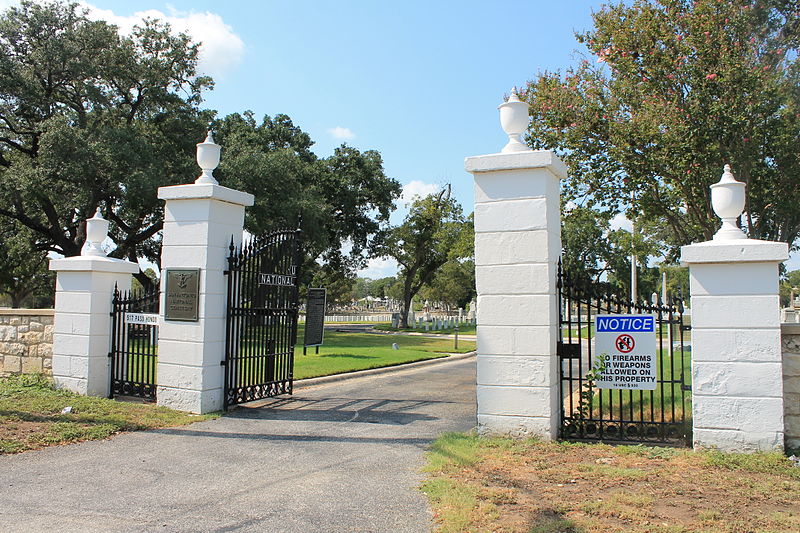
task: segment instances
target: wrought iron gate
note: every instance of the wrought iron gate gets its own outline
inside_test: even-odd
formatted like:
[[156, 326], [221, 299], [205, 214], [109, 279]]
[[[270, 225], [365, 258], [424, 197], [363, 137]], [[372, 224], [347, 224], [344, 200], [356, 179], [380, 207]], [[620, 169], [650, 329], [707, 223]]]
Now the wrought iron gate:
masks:
[[[684, 444], [689, 439], [691, 411], [690, 404], [690, 349], [684, 342], [684, 333], [691, 328], [683, 325], [683, 306], [681, 298], [674, 298], [669, 302], [636, 303], [614, 294], [605, 293], [599, 284], [579, 284], [563, 271], [559, 261], [558, 271], [559, 327], [557, 349], [559, 363], [561, 410], [560, 438], [577, 440], [626, 441], [671, 444]], [[657, 335], [656, 344], [657, 377], [655, 390], [640, 390], [600, 389], [595, 387], [592, 373], [594, 342], [594, 316], [600, 314], [640, 314], [654, 315]]]
[[292, 394], [294, 354], [297, 333], [300, 242], [300, 229], [278, 231], [256, 238], [238, 248], [231, 243], [226, 274], [228, 279], [226, 342], [224, 397], [224, 407], [281, 394]]
[[110, 397], [119, 396], [130, 396], [156, 400], [156, 373], [158, 350], [159, 287], [156, 285], [151, 288], [137, 291], [120, 291], [115, 287], [112, 303], [112, 340], [109, 355], [111, 362], [111, 378]]

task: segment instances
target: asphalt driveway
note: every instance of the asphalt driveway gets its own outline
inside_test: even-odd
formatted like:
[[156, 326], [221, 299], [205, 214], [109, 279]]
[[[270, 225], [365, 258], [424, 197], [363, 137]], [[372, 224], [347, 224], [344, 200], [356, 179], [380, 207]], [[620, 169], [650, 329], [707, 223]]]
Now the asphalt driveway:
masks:
[[300, 388], [291, 397], [269, 400], [258, 406], [241, 407], [223, 418], [180, 428], [126, 434], [110, 439], [0, 457], [0, 531], [142, 531], [417, 532], [430, 531], [431, 523], [426, 501], [418, 488], [423, 454], [431, 440], [444, 431], [468, 431], [475, 423], [475, 357], [390, 373]]

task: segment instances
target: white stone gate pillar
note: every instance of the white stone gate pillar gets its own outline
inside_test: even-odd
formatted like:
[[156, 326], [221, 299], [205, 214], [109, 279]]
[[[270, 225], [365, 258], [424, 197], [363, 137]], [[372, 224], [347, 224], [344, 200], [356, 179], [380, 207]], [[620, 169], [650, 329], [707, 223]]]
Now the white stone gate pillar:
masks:
[[132, 275], [140, 270], [137, 263], [106, 257], [100, 246], [107, 236], [108, 222], [101, 217], [99, 209], [93, 218], [87, 220], [87, 242], [81, 256], [50, 260], [49, 269], [57, 272], [56, 285], [52, 365], [53, 378], [56, 386], [81, 394], [96, 396], [108, 396], [110, 391], [110, 346], [112, 297], [115, 286], [120, 290], [130, 290]]
[[475, 258], [478, 299], [477, 312], [477, 389], [479, 433], [519, 436], [538, 436], [549, 440], [557, 437], [559, 406], [558, 362], [556, 352], [558, 309], [556, 290], [556, 270], [561, 247], [559, 180], [567, 176], [566, 167], [551, 151], [531, 151], [519, 141], [519, 136], [528, 126], [528, 107], [513, 91], [508, 103], [501, 104], [501, 124], [511, 140], [501, 153], [466, 158], [465, 167], [475, 178]]
[[716, 448], [727, 451], [752, 451], [782, 449], [784, 444], [784, 418], [780, 318], [778, 287], [778, 265], [788, 258], [788, 244], [748, 239], [734, 224], [744, 206], [744, 183], [736, 181], [727, 165], [722, 180], [712, 187], [712, 204], [716, 213], [723, 219], [723, 225], [713, 240], [682, 247], [681, 262], [690, 266], [693, 423], [693, 439], [695, 448]]
[[[218, 185], [212, 174], [218, 163], [220, 147], [214, 143], [210, 133], [205, 142], [198, 144], [198, 161], [204, 173], [192, 184], [158, 188], [158, 198], [165, 200], [163, 239], [161, 258], [161, 308], [162, 322], [159, 328], [159, 353], [157, 371], [157, 403], [171, 408], [198, 413], [205, 413], [220, 410], [223, 405], [223, 389], [225, 336], [227, 283], [224, 275], [231, 238], [238, 245], [242, 238], [245, 207], [254, 204], [254, 195]], [[176, 321], [165, 318], [167, 302], [165, 296], [168, 269], [200, 269], [199, 284], [198, 319], [194, 321]]]

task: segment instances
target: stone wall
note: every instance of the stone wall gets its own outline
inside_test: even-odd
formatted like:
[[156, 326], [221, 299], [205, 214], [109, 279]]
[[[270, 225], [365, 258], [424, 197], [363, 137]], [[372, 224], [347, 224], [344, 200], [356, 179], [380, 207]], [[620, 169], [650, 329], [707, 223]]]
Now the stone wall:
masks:
[[5, 376], [13, 374], [41, 372], [50, 375], [52, 371], [52, 358], [54, 311], [50, 309], [0, 309], [0, 376]]
[[800, 324], [782, 324], [783, 381], [784, 389], [785, 433], [785, 442], [786, 448], [793, 449], [800, 448]]

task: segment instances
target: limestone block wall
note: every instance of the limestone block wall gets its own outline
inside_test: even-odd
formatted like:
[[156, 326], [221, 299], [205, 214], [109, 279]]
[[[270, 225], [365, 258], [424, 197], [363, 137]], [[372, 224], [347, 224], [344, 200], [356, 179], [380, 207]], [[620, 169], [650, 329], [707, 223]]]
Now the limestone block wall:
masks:
[[54, 318], [54, 311], [50, 309], [0, 309], [0, 376], [24, 373], [35, 373], [40, 372], [48, 375], [52, 373], [53, 330]]
[[782, 324], [782, 340], [781, 344], [783, 361], [783, 374], [785, 426], [785, 448], [790, 449], [800, 448], [800, 324]]

